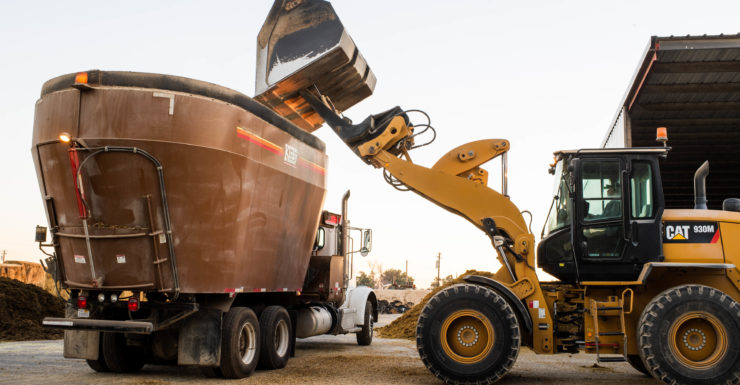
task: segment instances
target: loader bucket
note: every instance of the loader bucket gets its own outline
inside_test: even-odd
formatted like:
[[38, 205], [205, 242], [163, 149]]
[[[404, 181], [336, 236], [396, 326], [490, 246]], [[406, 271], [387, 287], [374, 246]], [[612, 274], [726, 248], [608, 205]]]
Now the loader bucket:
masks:
[[331, 106], [339, 114], [372, 94], [376, 81], [375, 77], [329, 3], [321, 0], [276, 0], [259, 33], [257, 42], [256, 99], [309, 133], [317, 129], [325, 122], [298, 92], [306, 89], [325, 98], [324, 102]]

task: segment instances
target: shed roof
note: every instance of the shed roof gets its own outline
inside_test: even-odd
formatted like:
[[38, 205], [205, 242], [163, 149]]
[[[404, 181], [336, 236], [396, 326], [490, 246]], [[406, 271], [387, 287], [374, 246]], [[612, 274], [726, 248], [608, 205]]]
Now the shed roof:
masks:
[[602, 147], [655, 147], [655, 129], [660, 126], [667, 127], [671, 152], [661, 165], [667, 207], [686, 208], [693, 206], [693, 174], [705, 159], [710, 161], [710, 173], [706, 183], [710, 208], [720, 209], [722, 200], [729, 197], [740, 197], [740, 34], [734, 35], [652, 37], [604, 141]]

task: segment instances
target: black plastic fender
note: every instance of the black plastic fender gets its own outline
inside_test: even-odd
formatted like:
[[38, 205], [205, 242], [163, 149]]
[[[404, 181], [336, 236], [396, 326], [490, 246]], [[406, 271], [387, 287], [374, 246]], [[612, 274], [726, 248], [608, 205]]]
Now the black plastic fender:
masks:
[[509, 288], [494, 280], [486, 277], [475, 275], [470, 275], [463, 277], [463, 280], [468, 283], [489, 287], [505, 297], [509, 302], [518, 312], [524, 324], [523, 327], [527, 333], [532, 333], [533, 323], [529, 312], [524, 304]]

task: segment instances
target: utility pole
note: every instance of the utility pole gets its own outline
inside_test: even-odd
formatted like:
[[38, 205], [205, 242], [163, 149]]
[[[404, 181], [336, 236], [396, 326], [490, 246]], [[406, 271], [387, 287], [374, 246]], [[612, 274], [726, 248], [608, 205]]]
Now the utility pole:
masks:
[[408, 286], [408, 260], [406, 260], [406, 266], [405, 270], [406, 280], [407, 282], [406, 283]]
[[1, 263], [3, 263], [4, 265], [6, 254], [7, 254], [7, 250], [2, 250], [1, 253], [2, 251], [1, 258]]
[[441, 287], [440, 274], [441, 256], [441, 252], [438, 252], [436, 263], [437, 271], [437, 287]]

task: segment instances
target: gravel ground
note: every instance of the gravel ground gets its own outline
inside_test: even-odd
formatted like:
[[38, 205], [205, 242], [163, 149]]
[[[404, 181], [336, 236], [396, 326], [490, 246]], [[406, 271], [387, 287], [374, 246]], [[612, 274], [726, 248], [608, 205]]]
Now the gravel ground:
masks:
[[[273, 371], [258, 371], [249, 378], [241, 380], [218, 380], [204, 378], [197, 368], [147, 365], [141, 372], [127, 375], [98, 373], [93, 371], [81, 360], [69, 360], [62, 357], [62, 340], [0, 343], [0, 384], [42, 384], [46, 385], [75, 383], [84, 384], [160, 384], [183, 383], [239, 384], [441, 384], [422, 364], [413, 341], [375, 338], [371, 346], [363, 347], [357, 346], [354, 335], [340, 336], [320, 336], [298, 340], [296, 354], [284, 369]], [[515, 367], [499, 384], [591, 384], [595, 382], [606, 384], [657, 384], [658, 382], [637, 372], [625, 363], [594, 365], [594, 356], [582, 354], [572, 355], [539, 356], [526, 349], [522, 349]], [[385, 324], [398, 315], [382, 315], [378, 326]]]

